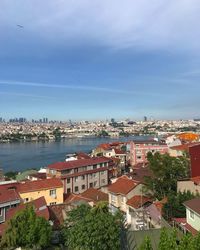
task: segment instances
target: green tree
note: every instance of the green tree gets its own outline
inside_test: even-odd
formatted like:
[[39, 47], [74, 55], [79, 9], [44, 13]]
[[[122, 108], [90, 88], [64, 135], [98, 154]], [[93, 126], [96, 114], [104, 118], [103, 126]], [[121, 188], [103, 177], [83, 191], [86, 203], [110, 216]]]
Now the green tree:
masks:
[[169, 194], [168, 197], [167, 202], [163, 207], [163, 212], [165, 219], [169, 220], [174, 217], [181, 218], [186, 217], [186, 209], [184, 205], [182, 204], [186, 201], [195, 198], [197, 195], [192, 194], [190, 191], [184, 191], [183, 193], [179, 192], [177, 194], [175, 193]]
[[141, 246], [140, 245], [140, 250], [153, 250], [153, 249], [150, 238], [147, 236], [146, 236]]
[[147, 189], [153, 191], [154, 194], [156, 198], [161, 199], [171, 193], [176, 192], [176, 188], [177, 182], [178, 179], [188, 177], [189, 165], [188, 159], [184, 156], [180, 157], [172, 157], [167, 154], [161, 155], [161, 154], [157, 152], [153, 154], [149, 152], [147, 156], [149, 163], [150, 170], [152, 174], [151, 176], [145, 177], [145, 181]]
[[99, 203], [95, 208], [91, 208], [84, 204], [75, 209], [70, 212], [64, 228], [63, 229], [63, 236], [65, 244], [69, 249], [78, 250], [102, 250], [102, 249], [106, 250], [115, 249], [115, 250], [120, 249], [120, 230], [122, 223], [121, 217], [119, 214], [113, 215], [108, 211], [107, 204], [103, 203]]
[[51, 236], [51, 227], [47, 221], [42, 217], [38, 217], [35, 212], [33, 206], [28, 205], [26, 208], [21, 211], [17, 212], [13, 218], [8, 222], [8, 226], [2, 238], [0, 247], [9, 249], [12, 248], [20, 247], [28, 249], [46, 249], [46, 248], [49, 244]]
[[158, 248], [160, 250], [167, 250], [171, 249], [176, 250], [178, 249], [177, 243], [177, 239], [176, 232], [175, 230], [168, 231], [166, 228], [163, 228], [161, 232], [159, 245]]

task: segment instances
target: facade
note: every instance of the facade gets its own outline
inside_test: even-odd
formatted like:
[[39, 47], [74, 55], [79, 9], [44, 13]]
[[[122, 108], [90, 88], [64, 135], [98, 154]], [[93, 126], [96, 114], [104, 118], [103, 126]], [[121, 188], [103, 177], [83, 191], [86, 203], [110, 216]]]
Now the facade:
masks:
[[143, 185], [130, 179], [126, 176], [121, 176], [112, 184], [108, 187], [109, 202], [109, 206], [112, 213], [116, 212], [118, 209], [125, 213], [126, 213], [127, 209], [127, 201], [135, 195], [142, 195], [142, 191]]
[[19, 205], [21, 201], [20, 197], [17, 192], [16, 189], [16, 187], [11, 184], [8, 184], [4, 185], [0, 185], [0, 223], [6, 222], [5, 221], [7, 216], [7, 212], [10, 208], [15, 207]]
[[66, 162], [60, 162], [52, 164], [47, 167], [47, 177], [56, 177], [62, 180], [64, 188], [64, 193], [73, 193], [78, 194], [83, 192], [90, 188], [99, 188], [108, 185], [108, 171], [110, 159], [103, 157], [95, 157], [88, 159], [82, 159]]
[[186, 220], [189, 225], [193, 228], [198, 231], [200, 230], [200, 198], [197, 198], [184, 202], [184, 204], [186, 208]]
[[167, 144], [163, 143], [154, 140], [148, 141], [131, 141], [130, 144], [130, 162], [132, 166], [137, 164], [139, 163], [143, 163], [147, 161], [147, 154], [148, 152], [152, 152], [153, 153], [158, 152], [161, 154], [169, 153], [168, 152], [168, 148]]
[[148, 198], [148, 197], [140, 195], [136, 195], [127, 201], [127, 205], [126, 216], [127, 222], [131, 227], [131, 229], [136, 230], [149, 229], [149, 216], [147, 212], [144, 208], [150, 204], [151, 204], [151, 199]]
[[32, 201], [37, 199], [41, 197], [44, 197], [47, 204], [48, 205], [58, 204], [63, 203], [63, 184], [61, 180], [56, 178], [51, 178], [53, 179], [48, 179], [33, 181], [26, 182], [24, 183], [20, 183], [20, 185], [18, 189], [18, 192], [21, 198], [24, 202], [24, 203]]

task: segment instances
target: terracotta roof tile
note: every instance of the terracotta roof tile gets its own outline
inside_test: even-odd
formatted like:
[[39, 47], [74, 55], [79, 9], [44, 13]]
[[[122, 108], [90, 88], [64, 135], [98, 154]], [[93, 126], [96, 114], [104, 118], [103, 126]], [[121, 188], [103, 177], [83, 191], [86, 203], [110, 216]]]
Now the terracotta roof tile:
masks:
[[126, 195], [127, 194], [132, 190], [138, 185], [138, 182], [134, 181], [130, 179], [126, 176], [122, 176], [118, 178], [116, 182], [112, 184], [108, 187], [108, 191], [112, 193], [122, 194]]
[[61, 180], [56, 178], [49, 178], [51, 179], [46, 179], [34, 181], [24, 182], [26, 183], [20, 183], [19, 189], [19, 193], [33, 192], [34, 191], [48, 189], [54, 188], [63, 187], [63, 184]]
[[153, 201], [148, 197], [139, 195], [136, 195], [132, 197], [132, 198], [127, 201], [127, 205], [128, 205], [136, 209], [137, 209], [143, 206], [145, 203]]
[[19, 186], [19, 183], [12, 183], [14, 184], [10, 184], [0, 185], [0, 204], [13, 201], [20, 200], [20, 197], [17, 191], [17, 187]]
[[81, 197], [87, 198], [93, 201], [94, 202], [104, 201], [108, 201], [108, 194], [105, 193], [99, 190], [92, 188], [90, 188], [88, 189], [80, 195], [83, 196]]
[[102, 163], [109, 162], [110, 160], [109, 158], [103, 157], [92, 157], [94, 158], [86, 159], [82, 159], [76, 160], [65, 162], [59, 162], [52, 164], [48, 165], [47, 168], [52, 169], [61, 170], [77, 168], [85, 166], [87, 166]]

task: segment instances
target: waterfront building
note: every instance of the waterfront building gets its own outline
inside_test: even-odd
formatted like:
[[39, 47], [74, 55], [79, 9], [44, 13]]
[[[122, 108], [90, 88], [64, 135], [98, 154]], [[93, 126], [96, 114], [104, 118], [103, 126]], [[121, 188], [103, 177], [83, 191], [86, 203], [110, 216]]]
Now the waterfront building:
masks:
[[66, 162], [58, 162], [47, 166], [47, 177], [51, 178], [56, 177], [61, 179], [64, 187], [64, 193], [82, 193], [86, 190], [90, 188], [99, 188], [108, 185], [108, 174], [110, 159], [103, 157], [95, 157], [88, 159], [84, 159], [74, 160]]
[[158, 152], [161, 154], [169, 153], [168, 152], [168, 148], [167, 144], [154, 140], [150, 140], [146, 141], [131, 141], [130, 144], [130, 162], [132, 166], [137, 164], [140, 163], [145, 163], [147, 160], [147, 156], [148, 152], [152, 152], [153, 153]]

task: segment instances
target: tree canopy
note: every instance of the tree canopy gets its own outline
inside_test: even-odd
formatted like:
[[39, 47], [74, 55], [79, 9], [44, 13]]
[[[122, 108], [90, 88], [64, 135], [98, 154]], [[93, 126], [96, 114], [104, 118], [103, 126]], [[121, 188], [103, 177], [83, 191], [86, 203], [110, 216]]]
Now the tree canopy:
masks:
[[161, 154], [157, 152], [153, 155], [150, 151], [147, 156], [147, 157], [152, 175], [147, 177], [145, 177], [145, 183], [147, 187], [147, 189], [152, 190], [156, 198], [161, 199], [171, 193], [176, 192], [177, 179], [184, 178], [188, 177], [189, 167], [189, 163], [188, 159], [184, 156], [180, 157], [172, 157], [167, 154], [165, 154], [161, 155]]
[[100, 202], [94, 209], [84, 204], [81, 205], [75, 209], [71, 211], [63, 229], [63, 236], [65, 244], [69, 249], [78, 250], [102, 250], [102, 249], [106, 250], [115, 249], [115, 250], [120, 249], [120, 238], [121, 218], [120, 214], [112, 215], [108, 210], [107, 204]]
[[33, 206], [28, 205], [26, 208], [16, 213], [14, 217], [8, 222], [8, 225], [5, 233], [3, 234], [0, 247], [4, 249], [6, 248], [10, 249], [11, 248], [22, 247], [28, 249], [46, 249], [50, 242], [51, 234], [51, 227], [48, 222], [42, 217], [38, 217], [35, 212]]
[[[158, 247], [158, 250], [167, 250], [171, 249], [178, 250], [188, 250], [186, 249], [195, 250], [200, 250], [200, 233], [199, 233], [195, 236], [190, 235], [192, 234], [186, 234], [181, 237], [181, 239], [178, 239], [176, 230], [171, 230], [163, 228], [161, 232], [160, 239]], [[149, 238], [145, 238], [143, 242], [140, 247], [140, 250], [151, 250], [152, 248], [151, 241]]]
[[186, 209], [184, 205], [182, 204], [186, 201], [195, 198], [197, 195], [192, 194], [190, 191], [184, 191], [183, 193], [179, 192], [177, 194], [173, 194], [173, 193], [168, 195], [167, 203], [163, 205], [163, 212], [165, 219], [170, 220], [170, 219], [175, 217], [180, 218], [186, 217]]

